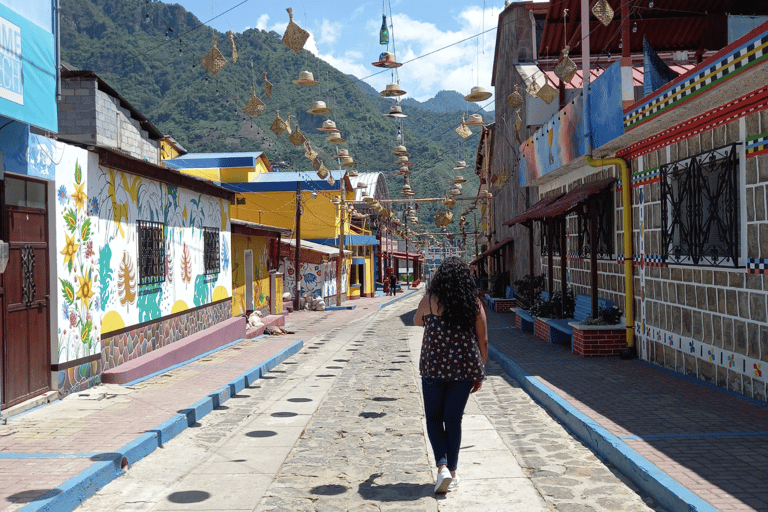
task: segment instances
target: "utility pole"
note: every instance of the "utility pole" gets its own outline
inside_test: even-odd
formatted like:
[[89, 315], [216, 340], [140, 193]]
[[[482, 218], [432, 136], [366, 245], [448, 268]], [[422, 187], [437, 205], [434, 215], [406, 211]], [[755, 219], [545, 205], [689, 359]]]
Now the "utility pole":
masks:
[[298, 311], [300, 302], [299, 298], [300, 294], [300, 276], [301, 278], [300, 267], [301, 223], [302, 208], [301, 203], [301, 183], [297, 180], [296, 201], [296, 219], [295, 217], [296, 230], [295, 271], [295, 280], [294, 303], [294, 311]]
[[405, 237], [405, 244], [406, 266], [406, 290], [409, 286], [410, 270], [410, 260], [408, 246], [408, 215], [407, 210], [404, 215], [405, 231], [404, 233]]
[[345, 225], [344, 221], [346, 206], [344, 194], [344, 177], [342, 176], [340, 180], [341, 200], [339, 204], [340, 222], [339, 249], [339, 255], [337, 261], [336, 292], [336, 305], [341, 307], [342, 273], [342, 265], [345, 265], [344, 251]]

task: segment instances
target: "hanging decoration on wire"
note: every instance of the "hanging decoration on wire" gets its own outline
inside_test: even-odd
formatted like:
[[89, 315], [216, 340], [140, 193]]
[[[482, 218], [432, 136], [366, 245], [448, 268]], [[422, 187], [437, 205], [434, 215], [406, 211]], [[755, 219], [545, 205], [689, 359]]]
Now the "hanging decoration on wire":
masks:
[[592, 7], [592, 12], [595, 16], [603, 25], [607, 27], [613, 19], [614, 15], [614, 11], [609, 5], [607, 0], [598, 0], [596, 4]]
[[213, 35], [213, 45], [211, 49], [201, 60], [201, 64], [210, 74], [214, 75], [222, 69], [227, 62], [217, 47], [217, 36]]
[[287, 124], [279, 115], [279, 110], [276, 110], [276, 117], [270, 128], [277, 136], [281, 135], [285, 132]]
[[[508, 102], [510, 106], [514, 109], [519, 109], [523, 104], [523, 99], [522, 95], [518, 91], [518, 86], [519, 85], [515, 84], [515, 90], [508, 98]], [[535, 84], [535, 79], [534, 82]]]
[[289, 23], [283, 36], [282, 41], [285, 45], [297, 53], [300, 53], [309, 37], [309, 33], [296, 24], [293, 19], [293, 12], [291, 7], [287, 7], [287, 11], [289, 15]]
[[464, 139], [465, 139], [471, 136], [472, 134], [471, 130], [470, 130], [465, 121], [464, 117], [462, 117], [462, 120], [460, 126], [455, 129], [456, 133]]
[[305, 150], [304, 155], [308, 160], [313, 161], [318, 157], [318, 152], [313, 148], [312, 147], [309, 141], [305, 141], [304, 146]]
[[549, 104], [557, 97], [558, 93], [556, 89], [551, 86], [548, 78], [545, 73], [545, 78], [546, 82], [544, 86], [541, 87], [537, 93], [537, 97]]
[[567, 21], [568, 9], [564, 9], [563, 19], [564, 35], [564, 46], [560, 60], [554, 70], [555, 75], [563, 81], [570, 83], [574, 76], [577, 68], [574, 62], [570, 58], [568, 54], [570, 50], [570, 47], [567, 43]]
[[263, 71], [264, 86], [265, 94], [269, 100], [270, 98], [271, 100], [271, 95], [273, 87], [273, 85], [267, 78], [267, 73]]
[[305, 143], [306, 139], [302, 133], [300, 132], [298, 123], [297, 122], [295, 131], [289, 136], [289, 139], [295, 147], [299, 147]]
[[250, 100], [244, 108], [245, 112], [254, 117], [258, 117], [262, 115], [266, 108], [266, 105], [260, 100], [256, 97], [255, 92], [255, 88], [256, 87], [252, 86], [252, 96]]
[[229, 41], [231, 49], [232, 57], [232, 63], [236, 63], [238, 59], [238, 55], [234, 39], [234, 35], [232, 30], [229, 30], [227, 33], [229, 37]]

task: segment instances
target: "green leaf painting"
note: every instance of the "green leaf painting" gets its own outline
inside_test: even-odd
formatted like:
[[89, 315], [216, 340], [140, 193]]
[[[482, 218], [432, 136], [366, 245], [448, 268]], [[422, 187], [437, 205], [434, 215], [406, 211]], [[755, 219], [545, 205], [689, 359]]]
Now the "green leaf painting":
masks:
[[139, 309], [139, 322], [145, 322], [157, 319], [162, 316], [162, 312], [160, 306], [163, 294], [161, 289], [154, 293], [148, 293], [140, 295], [137, 302], [137, 305]]
[[90, 336], [93, 326], [92, 320], [88, 320], [88, 321], [81, 325], [81, 329], [80, 338], [83, 344], [90, 344]]
[[80, 231], [82, 242], [86, 242], [89, 240], [92, 233], [91, 228], [91, 218], [86, 218]]
[[78, 160], [77, 162], [76, 160], [75, 171], [75, 178], [77, 185], [81, 184], [82, 180], [82, 170]]
[[102, 311], [105, 311], [110, 297], [110, 285], [113, 280], [113, 271], [110, 264], [112, 256], [112, 252], [109, 244], [107, 244], [102, 248], [100, 249], [99, 256], [100, 297], [100, 306]]
[[66, 211], [64, 215], [64, 219], [66, 227], [70, 233], [74, 232], [77, 226], [77, 216], [75, 210], [70, 208]]
[[213, 284], [205, 283], [208, 276], [201, 274], [196, 276], [195, 285], [194, 304], [197, 306], [201, 306], [210, 302], [212, 293], [212, 288]]
[[72, 283], [63, 279], [59, 278], [60, 282], [62, 286], [62, 292], [63, 298], [66, 303], [70, 305], [74, 303], [75, 297], [75, 292]]

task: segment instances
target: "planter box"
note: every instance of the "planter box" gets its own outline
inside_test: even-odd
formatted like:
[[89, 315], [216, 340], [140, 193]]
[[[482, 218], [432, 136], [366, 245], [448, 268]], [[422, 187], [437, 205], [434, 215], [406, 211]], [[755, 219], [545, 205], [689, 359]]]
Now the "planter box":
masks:
[[584, 357], [601, 357], [614, 356], [618, 355], [627, 348], [626, 337], [626, 330], [621, 324], [615, 325], [582, 325], [577, 322], [570, 322], [569, 324], [573, 329], [573, 352], [578, 355]]
[[495, 299], [495, 311], [498, 313], [508, 313], [512, 312], [513, 308], [517, 308], [517, 301], [513, 299]]
[[550, 341], [549, 329], [549, 325], [542, 319], [536, 317], [534, 327], [534, 334], [536, 338], [546, 341]]

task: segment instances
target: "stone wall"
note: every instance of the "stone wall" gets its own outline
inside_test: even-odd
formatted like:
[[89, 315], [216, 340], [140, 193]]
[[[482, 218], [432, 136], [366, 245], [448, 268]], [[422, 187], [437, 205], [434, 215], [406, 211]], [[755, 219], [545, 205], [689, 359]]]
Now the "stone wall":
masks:
[[[639, 178], [633, 187], [634, 245], [645, 264], [639, 270], [635, 297], [637, 306], [636, 331], [641, 342], [641, 354], [643, 358], [668, 368], [761, 400], [766, 400], [766, 371], [768, 366], [768, 286], [762, 266], [768, 259], [768, 220], [766, 204], [766, 186], [768, 182], [768, 154], [753, 155], [745, 149], [749, 142], [768, 132], [768, 113], [764, 111], [749, 115], [644, 155], [632, 161], [632, 170]], [[654, 174], [659, 166], [702, 153], [738, 141], [740, 186], [739, 195], [741, 255], [738, 267], [715, 267], [668, 265], [660, 261], [662, 237], [660, 184]]]

